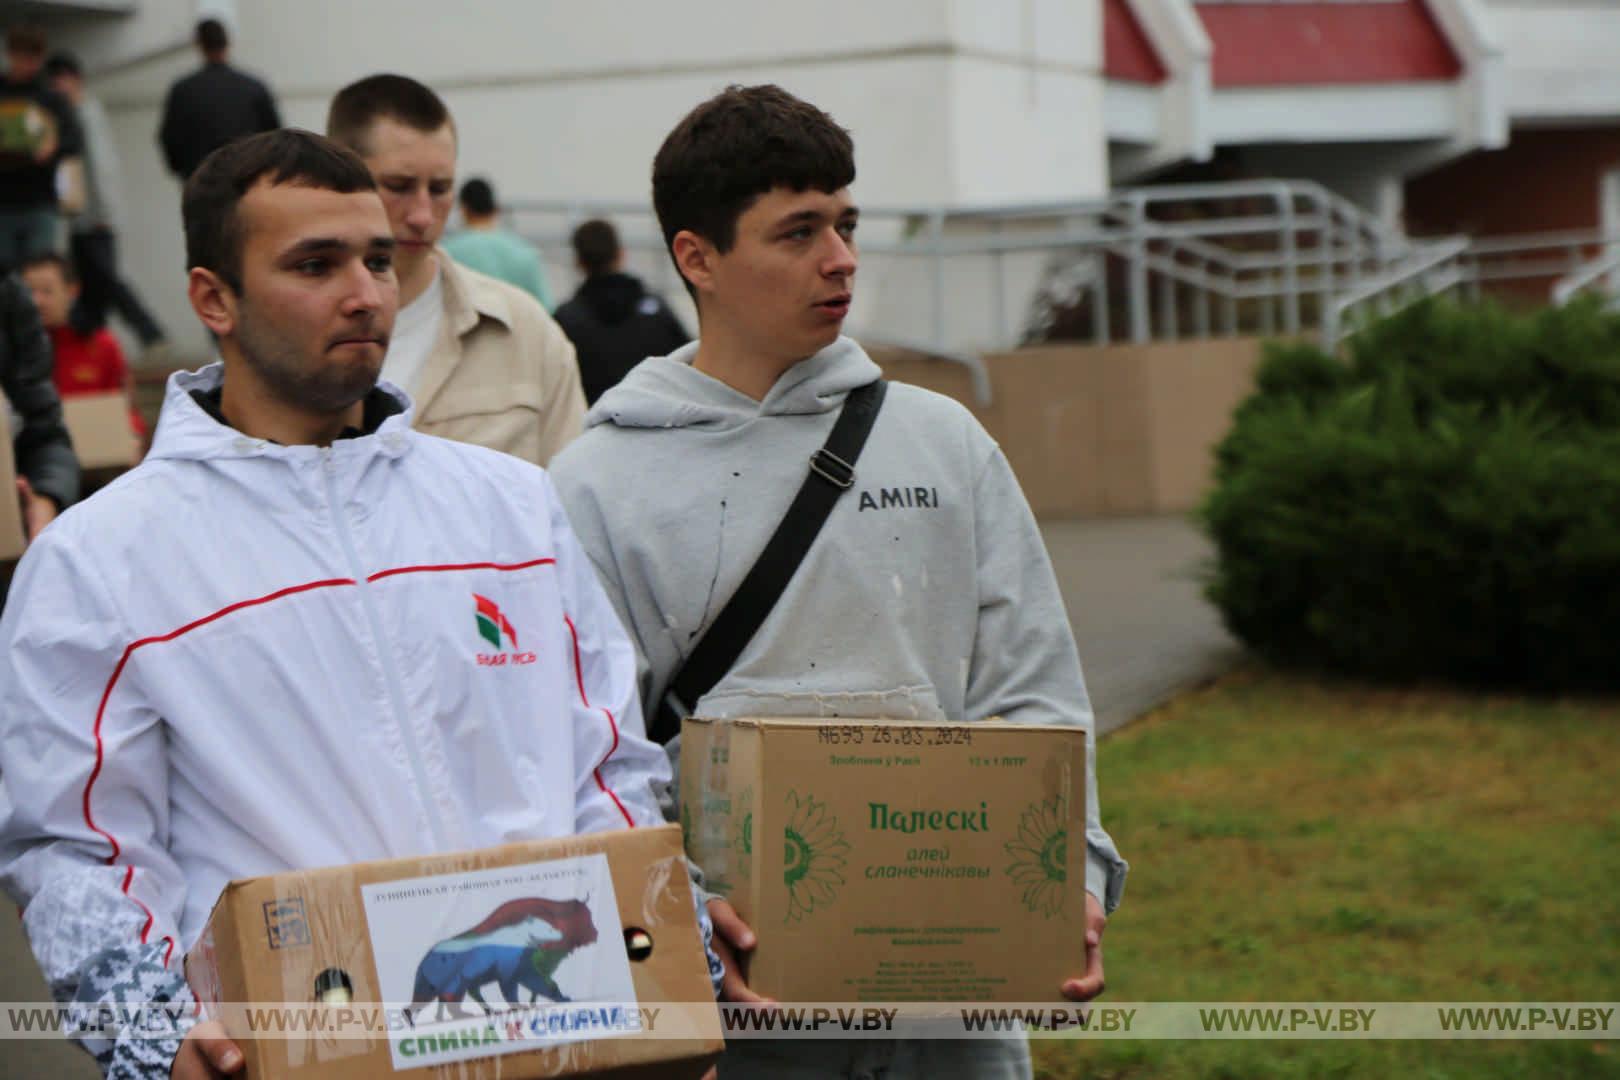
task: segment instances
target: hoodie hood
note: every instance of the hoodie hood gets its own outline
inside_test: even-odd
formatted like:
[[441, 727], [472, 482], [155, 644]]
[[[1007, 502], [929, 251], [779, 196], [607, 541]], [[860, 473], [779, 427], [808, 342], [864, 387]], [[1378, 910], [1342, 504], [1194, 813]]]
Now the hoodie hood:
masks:
[[636, 313], [640, 302], [646, 293], [643, 283], [634, 276], [619, 272], [611, 272], [589, 278], [578, 288], [577, 299], [586, 306], [601, 323], [608, 326], [619, 326]]
[[[281, 457], [312, 455], [319, 449], [312, 446], [283, 446], [268, 440], [253, 438], [216, 420], [192, 396], [194, 392], [209, 393], [223, 384], [224, 365], [217, 361], [195, 371], [178, 371], [170, 376], [148, 459], [195, 460], [264, 456]], [[407, 449], [413, 410], [408, 396], [396, 385], [382, 380], [377, 386], [399, 402], [403, 411], [387, 418], [373, 435], [341, 442], [369, 445], [387, 456], [397, 456]]]
[[789, 368], [777, 381], [763, 401], [757, 401], [691, 366], [700, 345], [695, 341], [664, 357], [649, 358], [633, 369], [624, 380], [602, 397], [586, 416], [586, 428], [606, 423], [623, 428], [671, 428], [702, 427], [721, 430], [737, 427], [761, 416], [823, 413], [839, 407], [849, 391], [881, 378], [881, 369], [852, 338], [839, 337], [833, 344]]

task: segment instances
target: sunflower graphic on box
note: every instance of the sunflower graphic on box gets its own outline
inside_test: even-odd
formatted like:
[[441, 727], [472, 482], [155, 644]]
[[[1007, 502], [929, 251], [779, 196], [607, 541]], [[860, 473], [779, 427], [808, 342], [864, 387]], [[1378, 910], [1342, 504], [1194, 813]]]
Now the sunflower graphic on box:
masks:
[[1006, 869], [1006, 874], [1023, 887], [1022, 902], [1031, 913], [1039, 913], [1049, 918], [1062, 912], [1066, 886], [1067, 858], [1066, 803], [1061, 795], [1026, 807], [1021, 818], [1017, 837], [1004, 845], [1006, 851], [1014, 860]]
[[732, 841], [732, 845], [737, 855], [738, 876], [746, 880], [751, 877], [752, 856], [754, 848], [753, 842], [754, 812], [753, 808], [754, 798], [753, 787], [748, 787], [738, 796], [735, 805], [734, 816], [736, 820]]
[[787, 821], [784, 831], [784, 882], [790, 895], [786, 921], [798, 921], [815, 910], [831, 903], [839, 886], [844, 885], [843, 871], [850, 846], [837, 826], [837, 819], [827, 812], [826, 804], [790, 791], [786, 798]]

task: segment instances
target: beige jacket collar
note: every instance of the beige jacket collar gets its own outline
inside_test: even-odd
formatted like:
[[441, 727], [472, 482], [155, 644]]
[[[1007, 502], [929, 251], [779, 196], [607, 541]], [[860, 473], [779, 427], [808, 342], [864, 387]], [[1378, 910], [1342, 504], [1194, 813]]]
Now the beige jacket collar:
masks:
[[436, 339], [422, 370], [415, 402], [417, 415], [425, 415], [429, 406], [451, 376], [460, 360], [462, 351], [461, 340], [476, 327], [481, 318], [488, 317], [511, 327], [512, 317], [507, 297], [487, 279], [461, 266], [440, 246], [433, 251], [440, 271], [445, 311]]

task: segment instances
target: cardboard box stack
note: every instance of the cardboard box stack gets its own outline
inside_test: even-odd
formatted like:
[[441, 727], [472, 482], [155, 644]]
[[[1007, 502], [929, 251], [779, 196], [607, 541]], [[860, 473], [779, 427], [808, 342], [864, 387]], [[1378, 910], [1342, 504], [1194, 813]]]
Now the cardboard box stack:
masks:
[[[222, 893], [204, 933], [185, 960], [187, 977], [207, 1013], [221, 1020], [247, 1056], [247, 1075], [254, 1078], [361, 1078], [434, 1075], [470, 1080], [593, 1075], [699, 1078], [724, 1047], [677, 828], [669, 826], [609, 832], [474, 851], [283, 874], [232, 882]], [[309, 1007], [320, 1001], [336, 1004], [315, 1021]]]
[[114, 470], [126, 469], [134, 465], [139, 451], [138, 440], [131, 427], [129, 401], [122, 392], [71, 396], [63, 399], [63, 413], [81, 468], [87, 470], [109, 469]]
[[1084, 971], [1085, 739], [1081, 729], [986, 722], [968, 725], [770, 719], [700, 720], [686, 720], [682, 738], [681, 819], [688, 852], [759, 936], [749, 975], [753, 990], [783, 1000], [814, 1002], [1059, 1001], [1061, 983]]

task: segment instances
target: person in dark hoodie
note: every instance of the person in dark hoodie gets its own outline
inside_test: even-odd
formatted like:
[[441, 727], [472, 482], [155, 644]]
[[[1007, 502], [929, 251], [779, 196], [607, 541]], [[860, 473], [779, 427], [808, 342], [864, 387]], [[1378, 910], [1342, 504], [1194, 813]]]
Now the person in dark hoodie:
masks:
[[578, 265], [587, 278], [572, 298], [556, 309], [555, 318], [575, 346], [587, 403], [592, 404], [646, 357], [667, 355], [692, 339], [662, 299], [646, 289], [640, 279], [623, 271], [623, 253], [615, 227], [605, 220], [593, 219], [578, 226], [571, 237]]

